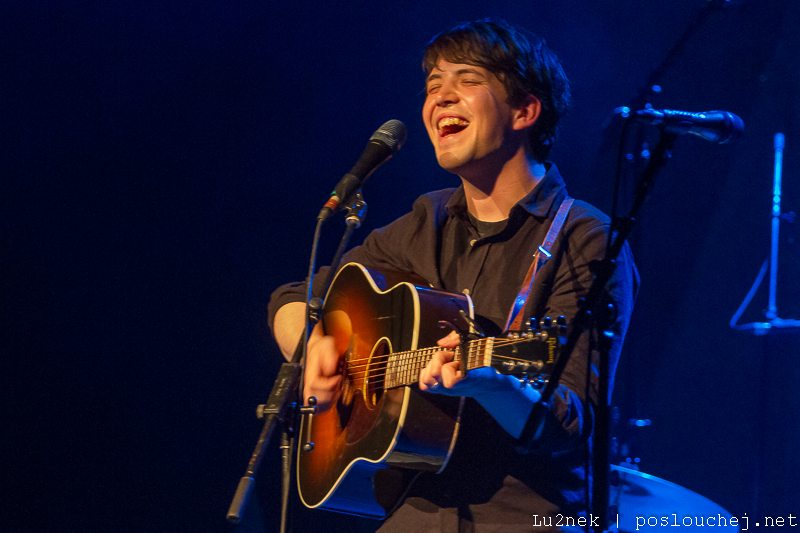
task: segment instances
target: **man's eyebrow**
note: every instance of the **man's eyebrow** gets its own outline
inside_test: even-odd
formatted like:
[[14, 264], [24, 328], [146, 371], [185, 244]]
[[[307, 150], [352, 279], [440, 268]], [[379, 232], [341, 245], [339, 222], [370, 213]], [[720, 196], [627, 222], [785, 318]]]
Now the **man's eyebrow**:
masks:
[[464, 68], [457, 71], [457, 75], [472, 74], [477, 75], [483, 78], [485, 78], [484, 74], [478, 70], [473, 68]]
[[[463, 68], [456, 71], [456, 75], [460, 76], [468, 74], [477, 75], [485, 79], [485, 75], [480, 71], [474, 68]], [[441, 74], [433, 73], [426, 78], [426, 84], [433, 80], [439, 79], [443, 78]]]

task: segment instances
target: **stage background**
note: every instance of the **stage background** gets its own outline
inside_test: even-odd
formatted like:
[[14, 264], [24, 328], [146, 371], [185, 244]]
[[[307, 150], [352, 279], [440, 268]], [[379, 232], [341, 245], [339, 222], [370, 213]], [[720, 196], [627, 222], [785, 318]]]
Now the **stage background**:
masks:
[[[408, 143], [366, 186], [369, 215], [356, 240], [405, 213], [419, 194], [459, 183], [437, 165], [420, 118], [422, 95], [421, 51], [432, 35], [460, 21], [498, 15], [535, 31], [559, 54], [573, 83], [574, 103], [551, 157], [565, 177], [571, 194], [609, 211], [616, 124], [605, 127], [616, 107], [630, 104], [688, 27], [696, 27], [658, 81], [662, 91], [645, 99], [657, 108], [731, 111], [743, 117], [747, 134], [736, 144], [720, 145], [682, 136], [639, 220], [632, 243], [643, 282], [617, 380], [615, 397], [623, 427], [630, 418], [649, 419], [652, 424], [623, 438], [634, 446], [643, 470], [705, 495], [738, 516], [798, 516], [798, 336], [787, 334], [757, 338], [727, 326], [768, 254], [774, 133], [786, 133], [783, 211], [800, 207], [800, 37], [800, 3], [789, 0], [636, 2], [506, 2], [332, 3], [201, 0], [197, 2], [48, 1], [0, 3], [0, 234], [2, 238], [2, 435], [0, 439], [0, 530], [9, 532], [82, 531], [230, 531], [224, 515], [261, 429], [253, 410], [267, 395], [281, 358], [266, 328], [267, 301], [277, 285], [304, 277], [315, 217], [330, 188], [354, 163], [372, 132], [387, 119], [400, 119], [409, 126]], [[800, 264], [796, 224], [782, 224], [779, 316], [800, 319]], [[278, 467], [276, 450], [262, 467], [256, 497], [240, 531], [275, 531], [278, 523]], [[297, 531], [367, 529], [369, 524], [296, 508]], [[764, 320], [766, 280], [741, 322]], [[337, 240], [339, 218], [326, 231]], [[653, 144], [655, 131], [640, 133]]]

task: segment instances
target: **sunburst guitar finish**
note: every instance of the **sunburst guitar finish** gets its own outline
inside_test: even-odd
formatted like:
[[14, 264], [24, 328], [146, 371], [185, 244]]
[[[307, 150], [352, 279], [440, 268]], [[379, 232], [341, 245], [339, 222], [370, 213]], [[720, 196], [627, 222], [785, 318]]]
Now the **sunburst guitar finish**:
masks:
[[[370, 271], [358, 264], [349, 263], [338, 272], [325, 299], [322, 316], [325, 334], [333, 336], [344, 380], [341, 395], [332, 408], [325, 413], [303, 416], [299, 434], [300, 444], [297, 466], [298, 489], [302, 502], [307, 506], [378, 518], [386, 517], [402, 495], [409, 479], [408, 472], [425, 471], [439, 472], [444, 468], [455, 444], [464, 399], [422, 392], [416, 386], [420, 372], [437, 350], [436, 341], [446, 334], [438, 325], [441, 320], [447, 321], [466, 331], [469, 327], [459, 311], [473, 317], [472, 302], [468, 297], [422, 287], [405, 281], [395, 284], [399, 277]], [[497, 358], [497, 344], [509, 342], [491, 338], [481, 338], [454, 350], [464, 369], [490, 365], [503, 372], [518, 353], [518, 342], [506, 349], [505, 363]], [[536, 357], [544, 357], [537, 368], [552, 364], [558, 342], [522, 344], [540, 344]], [[314, 443], [311, 451], [304, 450], [303, 443]]]

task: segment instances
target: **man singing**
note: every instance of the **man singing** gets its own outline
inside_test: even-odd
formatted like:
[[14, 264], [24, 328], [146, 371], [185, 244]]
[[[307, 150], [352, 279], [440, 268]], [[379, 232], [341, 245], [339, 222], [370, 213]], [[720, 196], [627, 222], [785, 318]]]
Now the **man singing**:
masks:
[[[564, 315], [570, 324], [592, 281], [591, 262], [603, 258], [609, 229], [608, 218], [591, 205], [569, 199], [559, 170], [546, 160], [556, 135], [556, 128], [569, 103], [569, 83], [556, 56], [532, 34], [499, 21], [485, 20], [457, 26], [436, 36], [425, 49], [426, 97], [421, 113], [440, 166], [461, 178], [460, 187], [427, 193], [414, 202], [412, 211], [385, 227], [372, 232], [361, 245], [345, 254], [344, 262], [358, 262], [369, 268], [414, 273], [436, 289], [472, 296], [477, 321], [489, 336], [500, 334], [509, 321], [534, 256], [561, 212], [566, 215], [549, 250], [550, 257], [536, 272], [521, 311], [523, 318]], [[463, 372], [452, 351], [460, 342], [455, 331], [439, 341], [440, 349], [419, 375], [419, 389], [428, 393], [467, 397], [456, 446], [443, 473], [423, 473], [405, 494], [399, 507], [381, 524], [380, 532], [500, 532], [558, 529], [558, 517], [586, 515], [586, 457], [592, 426], [591, 409], [598, 401], [596, 331], [584, 332], [549, 404], [543, 429], [534, 441], [522, 442], [519, 437], [540, 391], [488, 368]], [[332, 339], [317, 325], [309, 341], [303, 398], [316, 397], [322, 412], [338, 400], [343, 381], [339, 354]], [[290, 357], [304, 327], [304, 284], [289, 284], [274, 292], [270, 305], [273, 332], [285, 356]], [[627, 246], [619, 256], [616, 272], [605, 292], [616, 308], [610, 370], [614, 374], [639, 279]]]

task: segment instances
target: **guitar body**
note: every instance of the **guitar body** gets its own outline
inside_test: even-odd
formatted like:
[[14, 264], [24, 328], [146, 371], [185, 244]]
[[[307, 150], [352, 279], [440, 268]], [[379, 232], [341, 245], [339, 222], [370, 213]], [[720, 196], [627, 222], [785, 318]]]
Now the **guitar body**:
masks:
[[[338, 272], [325, 299], [322, 320], [325, 333], [334, 337], [337, 351], [341, 353], [345, 379], [341, 396], [334, 406], [325, 413], [303, 417], [299, 435], [301, 445], [297, 465], [298, 490], [303, 503], [307, 506], [384, 519], [390, 513], [406, 490], [410, 472], [424, 470], [438, 472], [444, 468], [456, 441], [463, 399], [421, 392], [406, 386], [384, 388], [388, 354], [433, 346], [447, 333], [437, 326], [442, 319], [468, 329], [458, 311], [463, 310], [472, 316], [472, 303], [468, 297], [420, 287], [408, 282], [401, 282], [387, 289], [389, 276], [370, 271], [352, 262]], [[313, 442], [313, 451], [304, 451], [301, 444]]]

